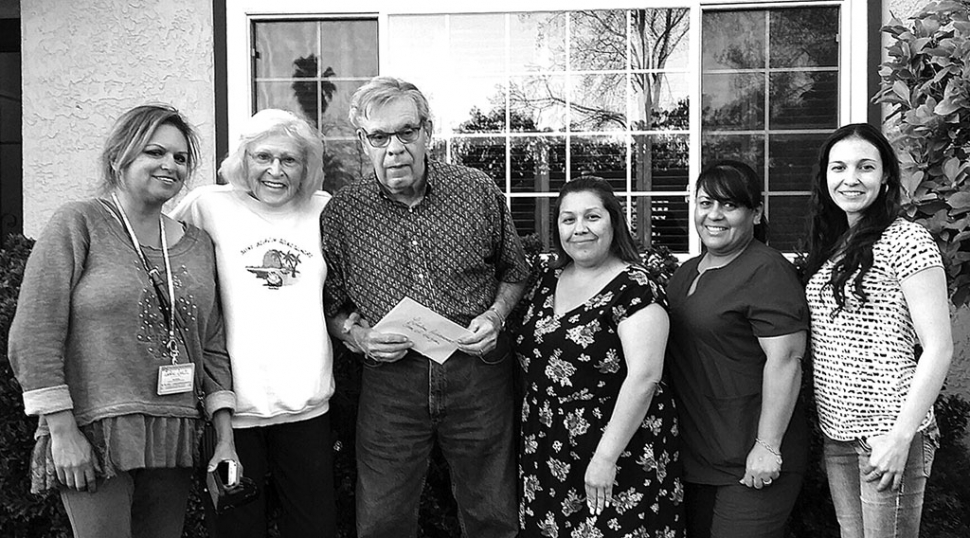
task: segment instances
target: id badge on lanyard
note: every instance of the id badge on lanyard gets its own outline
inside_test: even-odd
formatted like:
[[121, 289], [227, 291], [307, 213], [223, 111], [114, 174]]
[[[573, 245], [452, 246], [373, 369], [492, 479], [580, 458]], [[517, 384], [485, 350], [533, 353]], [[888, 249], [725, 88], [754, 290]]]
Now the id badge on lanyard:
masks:
[[[157, 394], [161, 396], [175, 394], [179, 394], [193, 391], [195, 378], [195, 364], [191, 362], [184, 364], [178, 362], [179, 354], [178, 343], [175, 332], [176, 322], [174, 309], [176, 304], [171, 267], [163, 218], [159, 214], [160, 239], [166, 273], [169, 300], [167, 313], [160, 297], [159, 304], [168, 322], [168, 339], [165, 346], [168, 356], [171, 360], [171, 364], [158, 366], [157, 389]], [[120, 211], [124, 225], [154, 287], [153, 271], [157, 274], [157, 270], [150, 267], [122, 205], [115, 194], [112, 194], [113, 201]]]

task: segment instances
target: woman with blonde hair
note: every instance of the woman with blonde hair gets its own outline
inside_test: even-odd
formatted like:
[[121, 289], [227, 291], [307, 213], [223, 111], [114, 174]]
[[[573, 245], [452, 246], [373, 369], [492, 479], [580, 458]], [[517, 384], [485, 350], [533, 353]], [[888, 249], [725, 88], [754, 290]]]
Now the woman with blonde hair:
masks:
[[164, 216], [161, 207], [178, 193], [199, 162], [198, 143], [194, 130], [176, 109], [163, 105], [145, 105], [129, 110], [116, 121], [102, 154], [102, 197], [63, 205], [51, 219], [30, 255], [9, 340], [9, 359], [22, 388], [26, 413], [40, 416], [31, 466], [33, 492], [58, 488], [76, 538], [180, 537], [204, 417], [213, 418], [218, 442], [208, 466], [211, 471], [222, 460], [236, 460], [229, 421], [234, 403], [221, 314], [216, 290], [215, 257], [208, 233]]
[[[239, 454], [246, 475], [255, 480], [260, 494], [264, 493], [269, 475], [283, 510], [278, 522], [282, 538], [305, 536], [335, 536], [335, 524], [329, 399], [333, 393], [332, 349], [324, 318], [322, 297], [327, 268], [321, 252], [319, 215], [331, 196], [323, 191], [323, 143], [318, 133], [303, 120], [285, 110], [268, 109], [258, 112], [244, 125], [242, 135], [218, 172], [230, 184], [205, 186], [191, 191], [172, 214], [208, 230], [215, 244], [222, 305], [226, 315], [227, 342], [238, 406], [232, 422]], [[259, 502], [208, 518], [213, 535], [234, 538], [267, 536], [266, 495]]]

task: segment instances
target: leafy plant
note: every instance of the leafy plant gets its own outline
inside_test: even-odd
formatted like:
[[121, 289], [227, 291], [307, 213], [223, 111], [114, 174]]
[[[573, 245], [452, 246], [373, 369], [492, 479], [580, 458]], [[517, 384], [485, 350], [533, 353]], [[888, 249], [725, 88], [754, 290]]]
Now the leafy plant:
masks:
[[10, 235], [4, 240], [0, 255], [0, 536], [21, 538], [34, 537], [66, 537], [72, 535], [60, 501], [56, 495], [46, 497], [30, 495], [30, 482], [29, 461], [34, 442], [33, 435], [36, 425], [36, 419], [25, 415], [22, 400], [22, 390], [14, 378], [7, 356], [7, 341], [27, 258], [34, 242], [22, 236]]
[[899, 133], [896, 142], [903, 170], [904, 191], [908, 196], [905, 208], [908, 216], [928, 228], [940, 247], [948, 275], [950, 297], [955, 306], [970, 303], [970, 163], [970, 24], [970, 2], [945, 1], [930, 3], [910, 19], [909, 25], [894, 18], [882, 29], [896, 41], [888, 48], [889, 60], [880, 66], [881, 88], [873, 100], [891, 108], [887, 123]]

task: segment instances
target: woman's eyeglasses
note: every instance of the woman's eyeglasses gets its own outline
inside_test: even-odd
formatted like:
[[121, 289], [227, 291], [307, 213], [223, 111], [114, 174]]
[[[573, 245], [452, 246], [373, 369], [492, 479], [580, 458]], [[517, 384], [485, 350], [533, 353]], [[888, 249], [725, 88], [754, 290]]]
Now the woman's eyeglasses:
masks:
[[264, 151], [257, 151], [259, 152], [251, 153], [247, 152], [250, 158], [257, 164], [261, 166], [270, 166], [274, 161], [279, 160], [281, 167], [288, 169], [295, 169], [302, 166], [302, 160], [293, 156], [284, 154], [282, 155], [276, 155], [272, 153]]

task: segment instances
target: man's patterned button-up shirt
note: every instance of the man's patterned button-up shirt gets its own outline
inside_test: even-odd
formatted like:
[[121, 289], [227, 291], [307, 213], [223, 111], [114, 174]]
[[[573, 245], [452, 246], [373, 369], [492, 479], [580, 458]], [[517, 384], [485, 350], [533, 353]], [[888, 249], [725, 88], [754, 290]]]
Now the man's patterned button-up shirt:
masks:
[[526, 281], [529, 272], [522, 247], [503, 194], [486, 174], [470, 168], [427, 160], [428, 185], [424, 198], [413, 208], [389, 198], [375, 176], [341, 189], [326, 206], [321, 217], [321, 234], [328, 272], [324, 293], [326, 313], [330, 316], [356, 309], [371, 325], [375, 324], [403, 298], [408, 296], [464, 327], [493, 304], [500, 281], [513, 283]]

